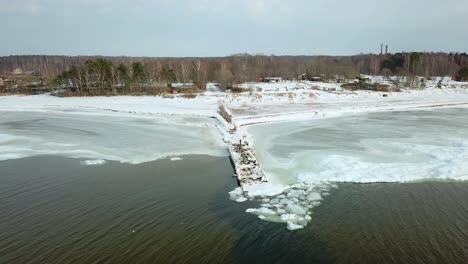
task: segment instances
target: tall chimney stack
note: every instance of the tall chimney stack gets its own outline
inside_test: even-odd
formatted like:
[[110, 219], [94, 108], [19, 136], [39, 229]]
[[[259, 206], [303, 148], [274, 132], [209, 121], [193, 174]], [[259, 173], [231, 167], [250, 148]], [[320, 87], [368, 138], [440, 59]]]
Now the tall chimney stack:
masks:
[[380, 55], [384, 54], [383, 53], [383, 43], [381, 43], [381, 48]]
[[386, 45], [385, 48], [385, 55], [387, 55], [388, 51], [388, 45]]

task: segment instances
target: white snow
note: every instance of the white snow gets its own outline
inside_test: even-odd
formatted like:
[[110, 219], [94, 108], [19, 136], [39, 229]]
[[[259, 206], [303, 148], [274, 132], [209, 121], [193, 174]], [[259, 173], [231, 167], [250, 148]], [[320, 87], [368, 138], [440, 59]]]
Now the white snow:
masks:
[[170, 114], [172, 115], [177, 114], [195, 116], [206, 116], [208, 117], [215, 116], [219, 99], [216, 95], [210, 96], [202, 96], [192, 99], [186, 99], [182, 97], [167, 98], [147, 96], [126, 96], [104, 97], [69, 97], [63, 98], [47, 95], [39, 95], [27, 96], [16, 95], [12, 96], [0, 96], [0, 105], [2, 111], [60, 111], [79, 110], [80, 114], [86, 114], [91, 115], [98, 111], [100, 116], [104, 110], [111, 113], [132, 114], [137, 114], [140, 116], [150, 115]]

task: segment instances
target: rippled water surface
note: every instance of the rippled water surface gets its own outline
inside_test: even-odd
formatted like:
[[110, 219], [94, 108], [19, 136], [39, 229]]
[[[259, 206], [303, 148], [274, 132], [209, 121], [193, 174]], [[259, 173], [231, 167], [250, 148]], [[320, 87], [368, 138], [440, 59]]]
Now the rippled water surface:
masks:
[[255, 216], [243, 213], [251, 204], [235, 204], [228, 199], [227, 192], [234, 187], [233, 172], [228, 157], [187, 156], [181, 161], [162, 160], [136, 165], [109, 162], [101, 166], [83, 166], [78, 159], [42, 156], [0, 162], [0, 263], [465, 263], [468, 240], [468, 183], [448, 182], [395, 184], [342, 185], [323, 201], [322, 205], [314, 210], [313, 219], [306, 229], [290, 232], [281, 225], [260, 221]]

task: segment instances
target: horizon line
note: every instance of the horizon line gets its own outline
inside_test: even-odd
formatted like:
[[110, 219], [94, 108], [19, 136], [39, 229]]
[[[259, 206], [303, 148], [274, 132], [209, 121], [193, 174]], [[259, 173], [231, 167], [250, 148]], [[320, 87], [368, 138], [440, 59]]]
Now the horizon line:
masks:
[[[343, 54], [336, 55], [324, 54], [316, 54], [312, 55], [308, 54], [298, 54], [294, 55], [290, 54], [276, 54], [254, 53], [241, 52], [227, 55], [211, 56], [159, 56], [137, 55], [100, 55], [96, 54], [92, 55], [87, 55], [83, 54], [79, 55], [55, 54], [20, 54], [0, 55], [0, 58], [7, 57], [17, 57], [38, 56], [71, 57], [98, 57], [131, 58], [162, 58], [160, 59], [169, 58], [181, 58], [179, 59], [188, 58], [223, 58], [240, 56], [254, 56], [277, 57], [349, 57], [363, 55], [386, 55], [381, 53], [369, 52], [365, 53], [365, 52], [343, 55]], [[431, 53], [435, 54], [439, 53], [448, 54], [463, 54], [468, 52], [454, 51], [397, 51], [385, 53], [387, 54], [410, 53]]]

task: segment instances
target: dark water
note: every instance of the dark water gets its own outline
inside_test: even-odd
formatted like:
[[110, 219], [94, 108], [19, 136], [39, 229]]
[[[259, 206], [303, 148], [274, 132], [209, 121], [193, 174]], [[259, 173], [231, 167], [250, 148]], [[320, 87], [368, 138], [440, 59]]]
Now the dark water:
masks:
[[38, 157], [0, 162], [0, 263], [468, 263], [468, 182], [447, 182], [396, 184], [343, 185], [326, 198], [322, 205], [314, 209], [313, 220], [306, 229], [290, 233], [283, 225], [260, 221], [253, 215], [244, 213], [250, 204], [240, 204], [229, 201], [227, 193], [235, 186], [229, 159], [204, 156], [191, 156], [177, 162], [163, 160], [137, 165], [114, 163], [91, 167], [80, 165], [80, 160], [55, 157]]

